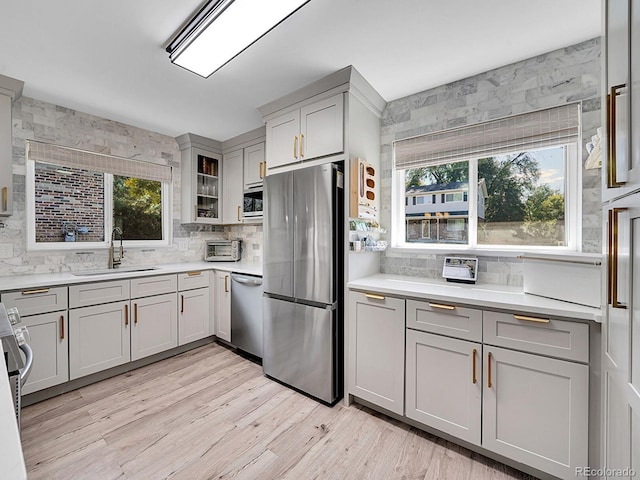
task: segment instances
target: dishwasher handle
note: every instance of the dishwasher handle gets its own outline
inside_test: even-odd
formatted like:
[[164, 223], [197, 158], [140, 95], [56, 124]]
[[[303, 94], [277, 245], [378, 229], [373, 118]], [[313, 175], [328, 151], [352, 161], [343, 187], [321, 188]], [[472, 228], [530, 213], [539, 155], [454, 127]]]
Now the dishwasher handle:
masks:
[[262, 285], [262, 278], [257, 277], [243, 276], [232, 274], [231, 276], [232, 280], [239, 283], [248, 285], [253, 286], [257, 286]]

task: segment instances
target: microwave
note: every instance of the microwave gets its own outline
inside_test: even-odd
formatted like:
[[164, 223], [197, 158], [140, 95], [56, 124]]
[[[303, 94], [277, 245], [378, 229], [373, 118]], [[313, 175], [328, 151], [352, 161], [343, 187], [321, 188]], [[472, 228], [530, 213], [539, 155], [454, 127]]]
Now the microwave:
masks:
[[241, 257], [241, 240], [208, 240], [206, 242], [205, 261], [239, 261]]
[[254, 189], [252, 190], [246, 190], [243, 195], [243, 217], [248, 218], [263, 217], [263, 189]]

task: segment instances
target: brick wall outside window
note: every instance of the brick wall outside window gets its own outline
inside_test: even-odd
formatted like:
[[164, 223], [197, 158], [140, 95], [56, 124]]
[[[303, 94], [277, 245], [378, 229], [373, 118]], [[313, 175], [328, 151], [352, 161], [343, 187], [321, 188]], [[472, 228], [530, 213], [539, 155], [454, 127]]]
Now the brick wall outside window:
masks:
[[[35, 176], [35, 192], [36, 242], [61, 242], [65, 240], [63, 229], [64, 225], [69, 223], [88, 228], [88, 234], [75, 234], [76, 242], [104, 241], [104, 191], [103, 174], [89, 171], [46, 164], [36, 163]], [[71, 173], [60, 173], [60, 170]]]

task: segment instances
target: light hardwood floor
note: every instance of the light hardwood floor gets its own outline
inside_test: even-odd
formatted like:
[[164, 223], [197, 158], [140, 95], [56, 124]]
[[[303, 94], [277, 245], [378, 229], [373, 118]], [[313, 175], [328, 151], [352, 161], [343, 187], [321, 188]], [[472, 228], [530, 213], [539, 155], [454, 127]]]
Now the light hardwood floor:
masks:
[[22, 409], [22, 438], [29, 479], [146, 480], [166, 479], [374, 479], [528, 479], [532, 477], [358, 405], [345, 407], [340, 403], [331, 409], [262, 376], [262, 367], [217, 344], [212, 344]]

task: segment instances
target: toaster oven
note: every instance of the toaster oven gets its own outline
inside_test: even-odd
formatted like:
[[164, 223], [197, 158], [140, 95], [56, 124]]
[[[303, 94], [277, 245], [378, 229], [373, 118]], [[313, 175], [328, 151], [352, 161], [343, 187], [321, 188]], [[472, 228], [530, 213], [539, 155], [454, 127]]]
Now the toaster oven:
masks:
[[241, 240], [209, 240], [206, 242], [205, 261], [239, 261], [241, 257]]

